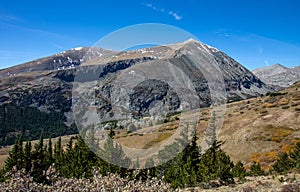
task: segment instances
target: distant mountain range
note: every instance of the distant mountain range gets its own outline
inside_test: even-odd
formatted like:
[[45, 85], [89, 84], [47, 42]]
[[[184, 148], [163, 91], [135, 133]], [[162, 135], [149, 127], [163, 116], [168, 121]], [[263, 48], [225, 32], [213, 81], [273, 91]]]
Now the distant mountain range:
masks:
[[[199, 105], [204, 108], [211, 105], [211, 94], [207, 75], [213, 76], [214, 72], [209, 71], [210, 64], [215, 63], [218, 67], [225, 86], [227, 101], [233, 101], [257, 96], [273, 90], [250, 71], [224, 53], [203, 43], [191, 39], [184, 42], [171, 45], [147, 48], [131, 51], [116, 52], [99, 48], [77, 48], [9, 68], [0, 70], [0, 145], [10, 144], [22, 133], [29, 139], [36, 139], [42, 131], [47, 137], [69, 134], [77, 132], [76, 127], [70, 123], [73, 119], [72, 106], [72, 89], [76, 71], [85, 70], [85, 81], [92, 81], [96, 77], [100, 79], [102, 84], [92, 89], [95, 96], [93, 103], [99, 114], [110, 117], [114, 115], [110, 100], [122, 101], [124, 106], [129, 106], [131, 115], [137, 118], [142, 117], [162, 107], [161, 103], [167, 104], [169, 110], [174, 111], [179, 110], [184, 105], [176, 92], [168, 82], [152, 79], [142, 82], [134, 88], [129, 100], [124, 101], [122, 97], [123, 92], [116, 88], [114, 80], [118, 78], [123, 71], [130, 69], [134, 66], [142, 67], [153, 66], [157, 71], [152, 71], [154, 75], [165, 68], [165, 63], [169, 64], [173, 70], [180, 69], [182, 75], [188, 77], [199, 99]], [[203, 63], [201, 71], [198, 65]], [[135, 72], [129, 70], [128, 75]], [[223, 95], [216, 95], [217, 99]]]
[[254, 74], [264, 82], [272, 86], [274, 86], [278, 88], [283, 88], [288, 87], [294, 83], [300, 80], [300, 66], [289, 68], [279, 64], [274, 65], [262, 68], [259, 68], [252, 71]]

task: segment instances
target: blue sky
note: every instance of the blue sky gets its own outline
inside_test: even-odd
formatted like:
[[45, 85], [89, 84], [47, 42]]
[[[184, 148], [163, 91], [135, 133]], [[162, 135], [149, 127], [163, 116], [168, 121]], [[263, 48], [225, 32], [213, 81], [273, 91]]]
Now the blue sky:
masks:
[[300, 2], [296, 0], [190, 0], [135, 0], [109, 1], [105, 0], [89, 1], [59, 1], [55, 0], [45, 1], [26, 0], [21, 1], [13, 0], [0, 0], [0, 68], [4, 68], [80, 46], [91, 46], [104, 36], [120, 28], [141, 23], [161, 23], [175, 26], [187, 31], [194, 35], [200, 40], [223, 51], [248, 68], [252, 69], [278, 63], [288, 66], [295, 66], [300, 65]]

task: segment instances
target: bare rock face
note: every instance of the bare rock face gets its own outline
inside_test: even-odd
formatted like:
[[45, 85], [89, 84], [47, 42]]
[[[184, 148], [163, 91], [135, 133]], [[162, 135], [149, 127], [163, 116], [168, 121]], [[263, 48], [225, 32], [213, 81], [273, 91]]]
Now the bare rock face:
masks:
[[288, 87], [294, 83], [300, 80], [300, 66], [296, 67], [289, 68], [281, 65], [280, 64], [277, 64], [270, 66], [253, 70], [253, 73], [264, 82], [269, 85], [273, 86], [278, 89]]
[[130, 96], [129, 104], [130, 106], [130, 110], [134, 112], [134, 117], [144, 116], [145, 114], [149, 114], [149, 110], [156, 106], [159, 101], [163, 106], [158, 105], [157, 107], [163, 108], [164, 105], [168, 105], [167, 106], [170, 111], [174, 111], [179, 108], [180, 104], [180, 100], [176, 93], [172, 89], [168, 84], [158, 80], [152, 79], [154, 80], [148, 80], [141, 83], [133, 89], [134, 91]]
[[[69, 122], [62, 126], [54, 123], [50, 125], [38, 125], [43, 128], [34, 130], [36, 136], [42, 131], [47, 132], [49, 136], [59, 128], [64, 131], [60, 134], [69, 134], [72, 120], [72, 102], [76, 101], [78, 95], [72, 91], [74, 81], [84, 84], [82, 91], [90, 90], [92, 101], [81, 102], [82, 107], [91, 105], [96, 108], [98, 115], [112, 117], [116, 106], [111, 101], [115, 101], [122, 106], [128, 106], [129, 112], [133, 117], [138, 118], [154, 113], [158, 113], [164, 106], [169, 112], [181, 110], [183, 106], [190, 105], [201, 107], [211, 106], [212, 89], [210, 79], [213, 75], [218, 75], [225, 87], [227, 98], [221, 98], [225, 95], [214, 95], [215, 97], [229, 101], [239, 100], [260, 95], [272, 90], [247, 69], [224, 53], [216, 49], [192, 39], [185, 42], [170, 45], [117, 53], [99, 48], [79, 48], [67, 51], [51, 56], [6, 69], [0, 70], [0, 107], [4, 108], [0, 114], [1, 123], [0, 128], [2, 145], [11, 144], [19, 134], [26, 133], [30, 139], [37, 139], [31, 134], [32, 128], [16, 126], [20, 124], [34, 125], [35, 121], [31, 120], [30, 114], [23, 111], [36, 110], [33, 115], [45, 118], [50, 114], [60, 122]], [[155, 77], [142, 80], [129, 90], [121, 86], [125, 83], [129, 84], [137, 78], [134, 73], [145, 68], [149, 69], [147, 73]], [[186, 88], [193, 89], [198, 99], [197, 103], [186, 93]], [[19, 113], [17, 120], [10, 119], [10, 113]], [[174, 74], [172, 78], [162, 75], [170, 71]], [[218, 74], [210, 70], [213, 63], [217, 69]], [[155, 76], [158, 72], [162, 74], [159, 78]], [[100, 84], [90, 83], [101, 80]], [[12, 122], [16, 123], [15, 126], [11, 126]], [[122, 76], [128, 76], [125, 80]], [[23, 110], [17, 111], [18, 107]], [[180, 88], [175, 87], [180, 84]], [[15, 106], [17, 109], [12, 111]], [[123, 96], [127, 94], [128, 98]]]

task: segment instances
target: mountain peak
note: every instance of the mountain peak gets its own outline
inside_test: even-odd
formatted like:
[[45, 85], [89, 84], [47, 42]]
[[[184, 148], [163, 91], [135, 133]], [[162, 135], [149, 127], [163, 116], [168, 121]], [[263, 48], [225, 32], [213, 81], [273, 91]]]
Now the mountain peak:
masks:
[[193, 38], [191, 38], [183, 42], [188, 43], [195, 43], [193, 42], [201, 43], [199, 41]]
[[[274, 64], [273, 67], [281, 68], [286, 69], [288, 68], [278, 63], [276, 64]], [[272, 67], [272, 66], [271, 65], [271, 67]]]

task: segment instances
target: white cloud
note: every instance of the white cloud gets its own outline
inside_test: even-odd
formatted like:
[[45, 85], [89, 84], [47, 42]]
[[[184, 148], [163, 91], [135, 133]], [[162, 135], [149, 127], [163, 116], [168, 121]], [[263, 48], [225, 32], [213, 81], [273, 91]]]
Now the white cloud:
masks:
[[152, 9], [152, 10], [162, 12], [162, 14], [165, 10], [163, 8], [159, 8], [155, 6], [151, 3], [146, 3], [145, 6]]
[[265, 62], [266, 66], [269, 66], [269, 63], [266, 59]]
[[173, 16], [175, 20], [181, 20], [182, 18], [182, 16], [180, 16], [176, 13], [172, 11], [168, 11], [170, 12], [168, 14]]
[[183, 17], [179, 15], [175, 12], [174, 11], [170, 11], [166, 12], [164, 8], [160, 8], [156, 6], [151, 3], [146, 3], [142, 4], [144, 5], [149, 8], [150, 8], [154, 11], [160, 12], [163, 13], [168, 13], [168, 15], [171, 15], [174, 19], [179, 21], [179, 19], [180, 21]]

